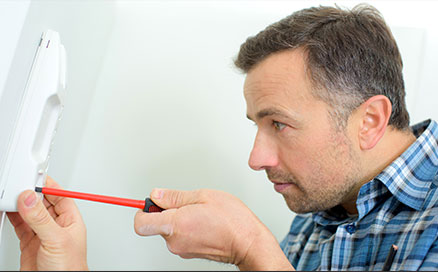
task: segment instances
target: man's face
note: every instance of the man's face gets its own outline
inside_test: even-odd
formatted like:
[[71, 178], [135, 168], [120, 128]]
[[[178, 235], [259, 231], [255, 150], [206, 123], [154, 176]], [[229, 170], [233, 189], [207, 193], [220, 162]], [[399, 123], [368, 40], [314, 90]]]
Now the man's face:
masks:
[[305, 69], [304, 52], [300, 49], [295, 49], [272, 54], [258, 64], [248, 73], [244, 87], [248, 118], [255, 122], [258, 129], [253, 148], [249, 160], [250, 167], [255, 170], [265, 170], [269, 179], [274, 183], [274, 189], [283, 195], [290, 209], [298, 213], [323, 210], [330, 208], [342, 203], [354, 201], [356, 196], [352, 195], [360, 173], [359, 159], [354, 148], [357, 142], [350, 124], [340, 132], [335, 129], [334, 121], [329, 116], [330, 107], [325, 103], [315, 98], [311, 93], [311, 84]]

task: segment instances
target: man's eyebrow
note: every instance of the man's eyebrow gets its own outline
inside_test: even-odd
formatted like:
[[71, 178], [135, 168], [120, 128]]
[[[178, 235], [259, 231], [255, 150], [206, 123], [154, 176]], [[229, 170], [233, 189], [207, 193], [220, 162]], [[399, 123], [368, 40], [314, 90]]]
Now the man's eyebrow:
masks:
[[[271, 116], [275, 115], [280, 116], [286, 119], [293, 120], [291, 121], [296, 121], [297, 119], [292, 116], [288, 115], [283, 112], [273, 108], [267, 108], [269, 109], [264, 109], [256, 113], [256, 119], [259, 120], [265, 118], [263, 117]], [[255, 121], [248, 115], [247, 114], [247, 118], [253, 121]]]

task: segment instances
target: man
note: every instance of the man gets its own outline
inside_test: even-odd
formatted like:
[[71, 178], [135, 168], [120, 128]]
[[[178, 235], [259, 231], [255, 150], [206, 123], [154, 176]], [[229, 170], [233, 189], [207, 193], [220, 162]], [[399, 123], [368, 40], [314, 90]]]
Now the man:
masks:
[[[406, 109], [401, 57], [391, 33], [380, 14], [373, 7], [362, 5], [349, 11], [328, 7], [320, 7], [301, 10], [270, 26], [244, 43], [235, 62], [247, 75], [244, 88], [248, 118], [256, 123], [258, 131], [248, 164], [255, 170], [264, 170], [291, 210], [298, 213], [280, 247], [272, 234], [241, 201], [229, 194], [214, 190], [179, 191], [155, 188], [151, 193], [152, 200], [167, 211], [160, 213], [136, 213], [134, 228], [140, 236], [160, 235], [165, 239], [170, 251], [184, 258], [203, 258], [235, 264], [242, 270], [382, 270], [392, 244], [399, 248], [389, 266], [391, 270], [436, 270], [438, 266], [438, 209], [437, 205], [438, 165], [438, 127], [436, 122], [429, 120], [410, 128]], [[18, 201], [19, 214], [8, 215], [21, 241], [21, 269], [87, 269], [86, 258], [85, 228], [79, 213], [71, 200], [47, 196], [42, 204], [33, 191], [22, 192]], [[48, 179], [47, 186], [58, 186], [52, 180]]]

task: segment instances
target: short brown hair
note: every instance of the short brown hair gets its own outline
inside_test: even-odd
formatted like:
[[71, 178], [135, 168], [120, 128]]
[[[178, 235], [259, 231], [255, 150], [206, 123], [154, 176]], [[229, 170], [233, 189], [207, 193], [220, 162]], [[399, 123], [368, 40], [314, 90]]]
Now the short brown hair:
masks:
[[361, 4], [350, 10], [344, 10], [338, 7], [328, 7], [322, 6], [305, 9], [295, 12], [289, 16], [271, 25], [256, 35], [247, 39], [241, 46], [239, 53], [235, 61], [235, 65], [246, 73], [272, 53], [290, 49], [304, 48], [306, 52], [306, 58], [307, 68], [314, 88], [313, 95], [332, 106], [333, 110], [332, 114], [339, 125], [344, 128], [349, 116], [356, 108], [370, 97], [381, 94], [387, 96], [392, 104], [392, 112], [388, 123], [397, 129], [404, 130], [409, 128], [409, 115], [406, 108], [405, 99], [405, 92], [402, 71], [403, 66], [398, 47], [392, 34], [380, 13], [373, 6]]

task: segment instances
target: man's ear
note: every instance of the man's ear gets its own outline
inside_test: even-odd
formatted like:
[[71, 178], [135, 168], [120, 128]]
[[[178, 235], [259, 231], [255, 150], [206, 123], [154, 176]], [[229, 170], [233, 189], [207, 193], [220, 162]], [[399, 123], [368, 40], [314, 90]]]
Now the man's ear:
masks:
[[366, 101], [360, 106], [361, 113], [361, 117], [359, 129], [359, 138], [360, 148], [363, 150], [368, 150], [373, 148], [379, 141], [383, 136], [386, 130], [388, 123], [392, 110], [392, 105], [390, 101], [386, 96], [382, 95], [377, 95], [370, 98]]

